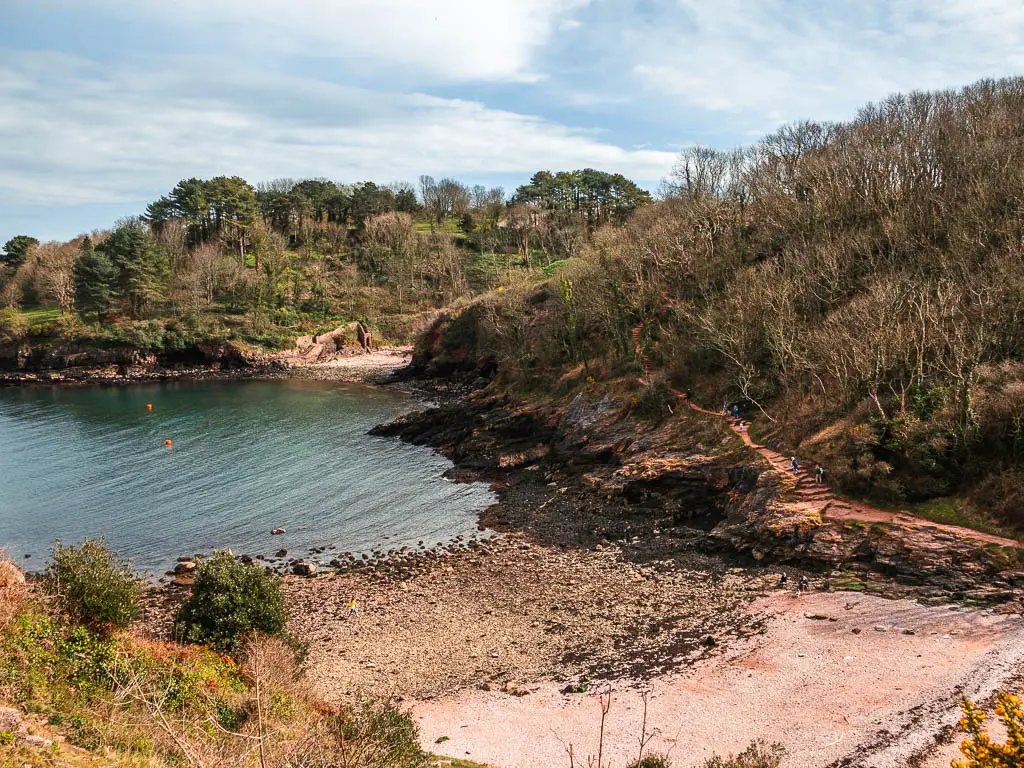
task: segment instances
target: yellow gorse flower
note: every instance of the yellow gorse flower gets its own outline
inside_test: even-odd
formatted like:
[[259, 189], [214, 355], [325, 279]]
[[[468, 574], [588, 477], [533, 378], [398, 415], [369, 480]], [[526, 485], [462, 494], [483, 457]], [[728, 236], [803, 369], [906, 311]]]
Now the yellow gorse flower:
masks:
[[952, 768], [1017, 768], [1024, 765], [1024, 713], [1019, 696], [1006, 692], [998, 692], [994, 712], [1008, 733], [1007, 740], [1002, 744], [995, 744], [985, 729], [986, 714], [966, 697], [962, 702], [963, 717], [959, 721], [961, 727], [968, 735], [959, 748], [966, 760], [952, 760]]

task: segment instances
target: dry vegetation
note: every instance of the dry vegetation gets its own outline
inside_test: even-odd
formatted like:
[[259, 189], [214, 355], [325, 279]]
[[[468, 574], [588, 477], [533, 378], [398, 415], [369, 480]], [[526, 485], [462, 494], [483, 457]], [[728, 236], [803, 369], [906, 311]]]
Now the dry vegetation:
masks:
[[0, 562], [0, 764], [86, 765], [101, 759], [115, 765], [216, 767], [223, 766], [301, 766], [311, 768], [377, 768], [425, 766], [428, 758], [418, 745], [416, 727], [407, 716], [384, 704], [368, 702], [343, 709], [324, 706], [308, 691], [297, 664], [295, 650], [280, 639], [254, 634], [247, 636], [235, 657], [223, 656], [205, 647], [143, 640], [126, 631], [116, 631], [109, 625], [80, 625], [61, 610], [57, 602], [27, 586], [21, 571], [7, 560]]
[[509, 383], [523, 391], [547, 391], [625, 375], [666, 382], [711, 407], [739, 401], [760, 436], [824, 464], [843, 489], [895, 503], [969, 494], [976, 510], [1015, 527], [1024, 526], [1018, 492], [1024, 433], [1024, 217], [1024, 79], [980, 82], [960, 91], [908, 94], [867, 107], [849, 124], [792, 124], [748, 149], [726, 153], [700, 148], [684, 153], [666, 187], [666, 200], [641, 209], [622, 227], [602, 229], [578, 257], [544, 283], [522, 279], [440, 319], [420, 345], [418, 360], [493, 360]]

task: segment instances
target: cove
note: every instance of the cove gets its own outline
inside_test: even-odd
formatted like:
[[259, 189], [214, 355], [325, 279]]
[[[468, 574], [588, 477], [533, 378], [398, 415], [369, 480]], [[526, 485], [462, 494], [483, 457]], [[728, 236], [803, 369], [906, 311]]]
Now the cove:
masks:
[[[339, 552], [427, 545], [477, 533], [477, 514], [496, 498], [485, 484], [454, 484], [441, 476], [452, 464], [428, 448], [365, 434], [369, 428], [410, 410], [416, 404], [403, 393], [349, 384], [284, 380], [274, 381], [181, 382], [113, 388], [33, 388], [0, 390], [0, 544], [8, 555], [32, 569], [41, 569], [54, 538], [68, 544], [103, 532], [110, 544], [134, 560], [135, 568], [154, 574], [167, 570], [177, 556], [229, 548], [237, 554], [269, 555], [281, 548], [313, 562], [326, 562]], [[310, 556], [310, 549], [334, 544], [336, 549]], [[271, 528], [286, 527], [285, 535], [270, 536]]]

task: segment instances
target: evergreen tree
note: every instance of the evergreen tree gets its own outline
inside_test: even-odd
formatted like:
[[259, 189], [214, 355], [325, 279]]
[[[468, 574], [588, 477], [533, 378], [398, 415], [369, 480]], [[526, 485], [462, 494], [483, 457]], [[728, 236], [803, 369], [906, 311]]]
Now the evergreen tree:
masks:
[[161, 298], [169, 269], [166, 255], [157, 248], [144, 222], [137, 220], [130, 220], [120, 224], [108, 238], [97, 248], [108, 257], [115, 271], [115, 287], [118, 295], [127, 302], [131, 317], [139, 317], [151, 303]]
[[24, 262], [32, 248], [39, 246], [39, 241], [35, 238], [25, 235], [18, 235], [7, 241], [0, 250], [0, 264], [6, 264], [13, 267], [17, 267]]
[[76, 306], [83, 317], [91, 311], [99, 321], [101, 315], [109, 310], [112, 299], [112, 289], [115, 276], [115, 270], [110, 260], [105, 253], [94, 248], [90, 238], [86, 237], [83, 241], [80, 254], [75, 263], [74, 272]]

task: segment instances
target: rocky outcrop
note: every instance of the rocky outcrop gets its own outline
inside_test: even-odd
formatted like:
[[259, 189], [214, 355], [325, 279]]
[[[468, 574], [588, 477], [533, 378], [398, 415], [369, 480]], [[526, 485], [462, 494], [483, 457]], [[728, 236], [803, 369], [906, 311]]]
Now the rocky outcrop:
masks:
[[280, 369], [281, 365], [270, 355], [249, 353], [230, 343], [220, 342], [198, 342], [183, 349], [154, 354], [127, 347], [64, 346], [52, 347], [0, 347], [0, 386], [40, 383], [103, 383], [120, 384], [140, 381], [179, 378], [200, 378], [222, 375], [242, 375]]
[[506, 398], [477, 393], [464, 401], [407, 416], [372, 431], [376, 434], [397, 436], [414, 443], [429, 444], [452, 458], [459, 469], [496, 479], [538, 475], [559, 485], [576, 485], [596, 497], [659, 520], [700, 535], [679, 538], [699, 548], [764, 563], [790, 564], [836, 574], [836, 585], [894, 593], [909, 590], [922, 596], [993, 601], [1011, 598], [1010, 580], [1024, 581], [1024, 557], [1019, 547], [1006, 547], [918, 521], [912, 524], [886, 522], [870, 523], [822, 516], [823, 505], [790, 473], [777, 470], [733, 439], [722, 421], [704, 413], [689, 418], [704, 420], [685, 432], [676, 419], [657, 425], [635, 421], [620, 401], [606, 393], [590, 397], [580, 395], [561, 408], [551, 404], [532, 406]]

